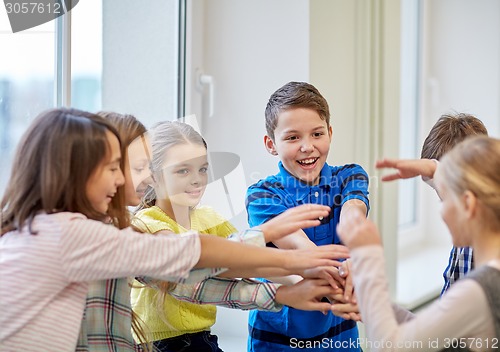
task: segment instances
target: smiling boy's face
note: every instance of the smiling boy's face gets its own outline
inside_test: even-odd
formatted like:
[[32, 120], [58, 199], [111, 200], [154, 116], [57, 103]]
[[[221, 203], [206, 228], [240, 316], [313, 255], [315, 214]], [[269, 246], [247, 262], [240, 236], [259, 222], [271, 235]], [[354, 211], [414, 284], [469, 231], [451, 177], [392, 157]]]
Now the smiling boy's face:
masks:
[[269, 153], [273, 155], [278, 155], [287, 171], [295, 177], [310, 185], [315, 185], [319, 183], [319, 176], [327, 158], [331, 142], [332, 130], [316, 111], [310, 109], [300, 108], [282, 111], [278, 117], [278, 123], [274, 132], [274, 142], [269, 136], [265, 136], [264, 142]]

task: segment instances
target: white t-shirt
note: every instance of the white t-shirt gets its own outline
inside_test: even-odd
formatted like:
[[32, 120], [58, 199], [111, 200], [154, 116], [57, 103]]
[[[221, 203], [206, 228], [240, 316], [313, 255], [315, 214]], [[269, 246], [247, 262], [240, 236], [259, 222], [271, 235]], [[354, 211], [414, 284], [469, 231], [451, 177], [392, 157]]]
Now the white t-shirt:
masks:
[[491, 345], [500, 346], [496, 338], [493, 319], [485, 293], [479, 284], [474, 280], [462, 280], [454, 284], [441, 299], [437, 300], [416, 315], [409, 314], [406, 310], [391, 304], [384, 264], [383, 247], [375, 245], [356, 248], [351, 251], [353, 276], [359, 307], [366, 328], [367, 342], [371, 344], [369, 351], [437, 351], [447, 347], [452, 343], [459, 343], [461, 338], [465, 338], [471, 350], [484, 351], [497, 350]]

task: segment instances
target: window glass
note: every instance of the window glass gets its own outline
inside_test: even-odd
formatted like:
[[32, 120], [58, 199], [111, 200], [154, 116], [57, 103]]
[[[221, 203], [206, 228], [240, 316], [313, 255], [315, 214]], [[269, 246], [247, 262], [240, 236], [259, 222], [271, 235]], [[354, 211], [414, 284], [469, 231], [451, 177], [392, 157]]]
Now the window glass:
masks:
[[54, 107], [55, 33], [55, 20], [33, 28], [16, 33], [12, 32], [6, 12], [0, 10], [0, 46], [3, 52], [0, 56], [0, 156], [2, 163], [0, 170], [0, 195], [3, 195], [10, 172], [13, 155], [18, 142], [26, 127], [41, 111]]
[[71, 88], [71, 105], [76, 108], [93, 112], [96, 112], [101, 109], [101, 95], [102, 59], [102, 0], [94, 0], [90, 1], [79, 1], [71, 12]]
[[[420, 18], [420, 2], [412, 0], [403, 0], [401, 3], [401, 90], [400, 113], [400, 158], [407, 159], [418, 158], [419, 121], [419, 58]], [[399, 228], [414, 226], [417, 220], [417, 186], [418, 178], [403, 181], [399, 183]]]

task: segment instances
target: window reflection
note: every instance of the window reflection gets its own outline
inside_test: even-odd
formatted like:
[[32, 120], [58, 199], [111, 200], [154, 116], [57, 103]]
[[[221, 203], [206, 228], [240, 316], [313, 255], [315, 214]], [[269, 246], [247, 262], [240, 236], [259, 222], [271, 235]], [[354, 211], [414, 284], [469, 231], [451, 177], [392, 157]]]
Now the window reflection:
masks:
[[14, 34], [11, 30], [6, 12], [0, 12], [0, 46], [2, 50], [0, 57], [0, 156], [2, 163], [0, 170], [0, 195], [3, 194], [10, 171], [14, 150], [27, 125], [42, 111], [54, 106], [54, 95], [55, 25], [54, 21]]
[[71, 14], [71, 40], [72, 44], [71, 51], [71, 101], [72, 107], [93, 112], [101, 111], [101, 95], [102, 59], [102, 0], [93, 0], [91, 1], [80, 1]]

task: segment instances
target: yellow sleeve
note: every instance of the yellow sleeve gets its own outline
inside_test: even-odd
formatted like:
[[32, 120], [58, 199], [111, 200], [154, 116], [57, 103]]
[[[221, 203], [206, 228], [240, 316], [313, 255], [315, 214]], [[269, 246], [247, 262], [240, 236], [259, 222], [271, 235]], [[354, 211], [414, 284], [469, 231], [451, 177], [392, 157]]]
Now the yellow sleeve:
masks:
[[195, 217], [196, 215], [196, 228], [192, 228], [201, 233], [210, 234], [225, 238], [238, 231], [230, 222], [221, 215], [211, 208], [206, 206], [196, 208]]
[[153, 234], [162, 231], [167, 231], [172, 232], [179, 233], [178, 225], [171, 219], [166, 217], [162, 214], [152, 207], [139, 212], [134, 216], [132, 220], [132, 224], [141, 230], [148, 233]]

